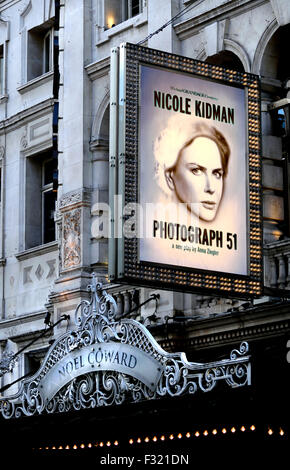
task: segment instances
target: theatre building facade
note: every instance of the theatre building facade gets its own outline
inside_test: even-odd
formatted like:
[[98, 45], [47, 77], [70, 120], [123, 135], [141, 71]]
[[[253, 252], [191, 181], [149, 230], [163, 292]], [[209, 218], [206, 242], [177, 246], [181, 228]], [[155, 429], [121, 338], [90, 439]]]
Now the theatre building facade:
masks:
[[[146, 464], [157, 464], [157, 454], [164, 464], [192, 464], [194, 452], [213, 449], [218, 445], [279, 444], [289, 444], [290, 342], [290, 192], [289, 182], [290, 142], [290, 64], [287, 50], [290, 38], [290, 3], [284, 0], [0, 0], [0, 424], [2, 449], [19, 449], [19, 455], [40, 461], [47, 457], [92, 457], [101, 464], [133, 464], [117, 458], [133, 457]], [[228, 229], [222, 231], [168, 223], [158, 217], [152, 221], [154, 245], [139, 238], [140, 254], [148, 263], [143, 270], [134, 264], [135, 251], [111, 230], [118, 217], [111, 213], [113, 196], [137, 194], [154, 192], [147, 161], [155, 150], [143, 123], [152, 109], [152, 128], [159, 124], [154, 111], [172, 116], [194, 117], [227, 129], [225, 134], [250, 143], [234, 146], [242, 162], [240, 179], [229, 181], [233, 156], [212, 174], [226, 182], [220, 193], [225, 196], [234, 185], [232, 213], [218, 209], [218, 216], [226, 228], [229, 217], [239, 222], [237, 235]], [[160, 249], [165, 237], [178, 249], [180, 243], [198, 247], [200, 261], [193, 274], [187, 261], [179, 263], [174, 282], [168, 282], [173, 257], [166, 263]], [[193, 85], [163, 84], [169, 70], [173, 81], [183, 72]], [[237, 267], [217, 254], [227, 248], [239, 255]], [[174, 165], [164, 172], [169, 190], [173, 188]], [[174, 148], [174, 140], [164, 151], [161, 137], [157, 144], [160, 157]], [[255, 280], [244, 281], [247, 258]], [[228, 85], [228, 101], [220, 102], [219, 92]], [[213, 202], [202, 201], [204, 209], [213, 214]], [[129, 96], [136, 105], [133, 112], [125, 100]], [[190, 170], [194, 174], [207, 170], [201, 166]], [[127, 50], [126, 76], [121, 72]], [[246, 107], [238, 106], [241, 96], [245, 97]], [[218, 143], [217, 134], [206, 140]], [[154, 75], [162, 62], [162, 75]], [[125, 98], [123, 80], [129, 83]], [[181, 126], [178, 139], [187, 128]], [[126, 115], [117, 114], [126, 106]], [[237, 253], [243, 242], [244, 252]]]

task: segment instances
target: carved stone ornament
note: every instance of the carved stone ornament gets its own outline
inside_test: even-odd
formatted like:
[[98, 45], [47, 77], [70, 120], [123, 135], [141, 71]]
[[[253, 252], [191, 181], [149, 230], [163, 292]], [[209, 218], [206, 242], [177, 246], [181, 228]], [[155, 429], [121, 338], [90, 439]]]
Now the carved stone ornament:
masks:
[[0, 411], [5, 419], [38, 414], [60, 412], [120, 404], [126, 401], [131, 402], [181, 396], [186, 394], [191, 395], [198, 391], [210, 392], [221, 380], [233, 388], [250, 384], [251, 368], [247, 342], [243, 342], [238, 349], [232, 351], [229, 358], [209, 363], [188, 362], [185, 353], [168, 353], [161, 348], [144, 325], [132, 319], [124, 319], [116, 320], [117, 306], [112, 296], [107, 293], [93, 275], [92, 283], [88, 288], [91, 294], [90, 300], [81, 300], [75, 312], [75, 329], [64, 334], [54, 342], [47, 354], [41, 367], [35, 375], [22, 381], [19, 392], [12, 396], [0, 399]]
[[12, 372], [14, 367], [18, 360], [18, 357], [15, 357], [15, 353], [11, 352], [4, 351], [0, 363], [0, 377], [9, 372]]
[[82, 188], [83, 189], [81, 189], [64, 194], [61, 198], [58, 205], [58, 209], [61, 211], [67, 210], [71, 206], [82, 204], [83, 205], [87, 205], [90, 203], [90, 199], [91, 195], [90, 190]]
[[20, 140], [20, 145], [21, 149], [25, 150], [26, 149], [28, 145], [27, 130], [27, 125], [24, 129], [24, 132]]
[[68, 206], [78, 203], [82, 201], [82, 193], [79, 189], [79, 191], [70, 192], [70, 193], [64, 195], [60, 200], [59, 205], [59, 209], [62, 209]]
[[5, 155], [5, 146], [1, 145], [0, 146], [0, 159], [3, 159]]
[[79, 266], [81, 263], [81, 240], [80, 242], [81, 234], [81, 209], [77, 208], [64, 214], [63, 219], [63, 228], [62, 235], [63, 233], [62, 246], [62, 269], [70, 269]]

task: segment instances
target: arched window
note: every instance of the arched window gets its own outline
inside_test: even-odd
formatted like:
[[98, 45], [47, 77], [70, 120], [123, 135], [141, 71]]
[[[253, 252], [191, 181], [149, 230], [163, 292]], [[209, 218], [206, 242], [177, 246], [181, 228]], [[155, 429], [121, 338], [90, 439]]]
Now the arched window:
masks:
[[[263, 182], [264, 194], [267, 194], [268, 201], [275, 200], [276, 207], [280, 207], [279, 216], [275, 221], [275, 211], [273, 211], [273, 219], [270, 211], [265, 204], [264, 209], [271, 222], [276, 224], [276, 226], [280, 232], [280, 238], [290, 237], [290, 219], [289, 215], [290, 205], [290, 188], [289, 184], [290, 166], [290, 123], [289, 119], [290, 103], [289, 83], [290, 73], [289, 53], [290, 25], [286, 25], [277, 29], [268, 42], [262, 58], [260, 71], [262, 88], [262, 98], [265, 102], [264, 111], [268, 108], [268, 112], [264, 112], [263, 123], [264, 144], [263, 146], [264, 168], [267, 168], [272, 176], [265, 174]], [[278, 175], [278, 169], [281, 176], [278, 180], [274, 175]]]
[[213, 65], [219, 65], [230, 69], [239, 71], [240, 72], [244, 72], [244, 68], [242, 63], [240, 59], [233, 52], [225, 50], [217, 54], [210, 56], [207, 57], [206, 62], [209, 63]]
[[[290, 24], [285, 26], [281, 27], [274, 33], [266, 46], [261, 64], [260, 72], [262, 79], [264, 78], [269, 81], [272, 80], [272, 90], [275, 86], [277, 92], [281, 98], [285, 96], [285, 89], [284, 87], [286, 82], [290, 77], [289, 45], [290, 33]], [[273, 82], [273, 80], [277, 80], [277, 82]]]

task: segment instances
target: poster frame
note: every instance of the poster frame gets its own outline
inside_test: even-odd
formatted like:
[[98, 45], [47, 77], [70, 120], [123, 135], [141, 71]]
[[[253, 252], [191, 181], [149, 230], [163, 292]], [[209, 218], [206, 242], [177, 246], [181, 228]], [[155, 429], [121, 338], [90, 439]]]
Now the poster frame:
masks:
[[[111, 61], [111, 75], [118, 78], [118, 91], [117, 122], [115, 113], [111, 113], [118, 129], [110, 139], [110, 149], [118, 149], [116, 164], [110, 168], [110, 206], [114, 217], [111, 218], [112, 228], [109, 245], [109, 277], [110, 281], [160, 289], [172, 290], [209, 295], [217, 295], [226, 297], [243, 298], [259, 297], [263, 290], [263, 246], [261, 160], [261, 110], [260, 81], [257, 75], [228, 69], [218, 65], [213, 65], [194, 59], [129, 43], [122, 43], [119, 48], [119, 61]], [[213, 82], [244, 89], [246, 102], [246, 151], [247, 169], [246, 173], [248, 225], [248, 274], [244, 275], [208, 270], [142, 261], [139, 261], [139, 239], [127, 237], [123, 229], [127, 217], [124, 213], [124, 207], [131, 203], [138, 203], [139, 199], [139, 109], [140, 65], [145, 65], [170, 71], [182, 73]], [[116, 183], [111, 184], [112, 181], [117, 183], [118, 204], [116, 204]], [[114, 250], [110, 248], [114, 243]]]

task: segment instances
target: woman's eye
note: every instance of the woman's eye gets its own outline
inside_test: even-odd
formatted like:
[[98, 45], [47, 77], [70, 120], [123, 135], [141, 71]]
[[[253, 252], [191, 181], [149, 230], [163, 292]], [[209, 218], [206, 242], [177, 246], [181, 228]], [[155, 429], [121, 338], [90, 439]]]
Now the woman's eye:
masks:
[[221, 179], [223, 175], [223, 172], [219, 170], [215, 171], [213, 173], [217, 179]]
[[194, 175], [198, 175], [197, 176], [202, 174], [202, 170], [199, 168], [192, 168], [191, 171]]

